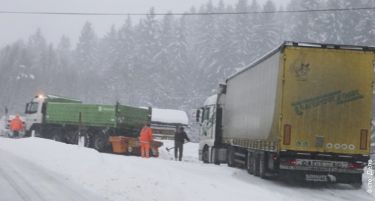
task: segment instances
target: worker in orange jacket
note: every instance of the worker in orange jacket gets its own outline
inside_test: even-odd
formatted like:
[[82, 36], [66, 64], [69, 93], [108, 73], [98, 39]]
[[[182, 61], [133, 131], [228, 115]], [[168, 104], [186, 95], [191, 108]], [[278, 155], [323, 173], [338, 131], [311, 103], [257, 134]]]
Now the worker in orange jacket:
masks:
[[142, 129], [140, 133], [140, 137], [139, 138], [141, 145], [141, 156], [144, 157], [149, 158], [150, 148], [153, 136], [152, 135], [152, 129], [150, 127], [150, 123], [146, 123]]
[[13, 133], [13, 137], [17, 137], [19, 136], [19, 132], [24, 129], [23, 123], [18, 114], [17, 114], [14, 119], [11, 120], [10, 125], [10, 129]]

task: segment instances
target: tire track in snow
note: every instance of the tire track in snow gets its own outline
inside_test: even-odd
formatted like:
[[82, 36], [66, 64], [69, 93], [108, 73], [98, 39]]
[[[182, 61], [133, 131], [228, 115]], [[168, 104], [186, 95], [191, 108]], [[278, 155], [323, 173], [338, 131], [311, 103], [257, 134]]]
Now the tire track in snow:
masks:
[[12, 188], [16, 194], [12, 200], [33, 201], [47, 201], [51, 200], [58, 201], [89, 201], [102, 200], [93, 195], [81, 187], [71, 182], [66, 181], [64, 177], [59, 177], [60, 175], [56, 174], [28, 161], [27, 161], [5, 151], [1, 150], [0, 153], [0, 160], [7, 162], [0, 165], [0, 175]]

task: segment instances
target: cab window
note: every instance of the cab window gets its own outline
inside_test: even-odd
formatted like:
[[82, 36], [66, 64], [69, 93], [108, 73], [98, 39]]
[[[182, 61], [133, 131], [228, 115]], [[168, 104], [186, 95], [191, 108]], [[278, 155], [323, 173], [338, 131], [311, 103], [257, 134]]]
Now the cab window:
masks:
[[207, 107], [204, 109], [203, 120], [208, 120], [209, 118], [210, 113], [210, 109], [211, 108]]
[[29, 104], [28, 102], [25, 113], [28, 114], [32, 114], [37, 112], [38, 110], [38, 105], [40, 105], [36, 102], [30, 102]]

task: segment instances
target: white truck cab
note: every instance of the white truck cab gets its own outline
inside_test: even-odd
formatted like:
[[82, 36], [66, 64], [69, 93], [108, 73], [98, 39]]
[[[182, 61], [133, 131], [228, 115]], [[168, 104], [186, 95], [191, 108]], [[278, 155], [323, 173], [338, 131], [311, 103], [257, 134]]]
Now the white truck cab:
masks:
[[198, 110], [197, 113], [197, 119], [200, 125], [199, 138], [200, 138], [199, 149], [199, 159], [203, 161], [204, 162], [211, 162], [211, 156], [211, 151], [215, 141], [216, 118], [217, 99], [218, 95], [213, 95], [209, 97], [208, 97], [204, 103], [203, 107]]
[[37, 95], [30, 102], [26, 104], [25, 113], [25, 130], [27, 131], [31, 131], [31, 127], [35, 124], [41, 124], [43, 120], [42, 108], [43, 104], [47, 98], [46, 96], [42, 95]]
[[204, 103], [203, 107], [196, 111], [197, 118], [196, 118], [200, 125], [199, 159], [206, 163], [213, 163], [217, 164], [226, 162], [227, 158], [226, 147], [221, 146], [223, 128], [222, 127], [222, 110], [223, 110], [226, 85], [222, 84], [220, 87], [220, 91], [218, 94], [208, 97]]

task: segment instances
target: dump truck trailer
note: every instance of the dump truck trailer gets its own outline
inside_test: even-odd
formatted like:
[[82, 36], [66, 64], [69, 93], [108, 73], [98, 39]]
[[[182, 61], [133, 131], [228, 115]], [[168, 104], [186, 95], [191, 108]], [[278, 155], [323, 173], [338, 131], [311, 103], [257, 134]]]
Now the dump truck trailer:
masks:
[[307, 43], [285, 42], [279, 47], [242, 70], [226, 79], [226, 83], [219, 86], [219, 93], [208, 98], [201, 109], [197, 110], [197, 121], [201, 124], [199, 156], [205, 163], [226, 163], [230, 166], [245, 168], [251, 174], [262, 177], [291, 177], [303, 180], [317, 182], [332, 182], [349, 183], [357, 185], [361, 185], [363, 169], [369, 159], [372, 111], [372, 100], [374, 65], [374, 48], [368, 47]]
[[94, 148], [100, 151], [103, 151], [110, 146], [109, 137], [114, 136], [138, 137], [140, 130], [144, 124], [150, 120], [151, 110], [146, 108], [140, 108], [122, 105], [118, 104], [114, 105], [84, 104], [78, 100], [49, 95], [48, 96], [38, 95], [32, 99], [32, 101], [26, 104], [26, 132], [29, 137], [33, 131], [36, 136], [52, 139], [77, 145], [79, 136], [84, 136], [86, 146]]

